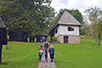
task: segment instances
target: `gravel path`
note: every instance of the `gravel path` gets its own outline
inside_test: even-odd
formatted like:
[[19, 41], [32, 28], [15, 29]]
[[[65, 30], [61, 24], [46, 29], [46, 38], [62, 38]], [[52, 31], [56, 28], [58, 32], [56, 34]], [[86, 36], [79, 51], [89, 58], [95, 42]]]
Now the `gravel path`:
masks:
[[48, 54], [48, 62], [45, 61], [45, 57], [42, 57], [42, 61], [40, 63], [39, 61], [39, 65], [38, 68], [56, 68], [55, 63], [53, 61], [52, 63], [49, 56], [49, 52]]
[[47, 63], [44, 58], [44, 56], [41, 62], [39, 62], [39, 64], [38, 68], [56, 68], [55, 64], [54, 63], [53, 61], [52, 63], [50, 59], [49, 58]]

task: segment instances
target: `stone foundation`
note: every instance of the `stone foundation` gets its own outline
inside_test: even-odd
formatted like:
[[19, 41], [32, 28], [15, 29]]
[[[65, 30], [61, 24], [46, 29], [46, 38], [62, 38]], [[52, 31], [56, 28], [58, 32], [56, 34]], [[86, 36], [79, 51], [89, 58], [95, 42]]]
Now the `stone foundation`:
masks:
[[68, 41], [69, 44], [79, 44], [80, 42], [80, 36], [69, 36]]
[[59, 43], [64, 43], [63, 38], [63, 36], [58, 36], [57, 39], [57, 41], [61, 42]]
[[[80, 44], [80, 36], [68, 36], [68, 44]], [[64, 36], [58, 36], [57, 39], [60, 43], [64, 43]]]

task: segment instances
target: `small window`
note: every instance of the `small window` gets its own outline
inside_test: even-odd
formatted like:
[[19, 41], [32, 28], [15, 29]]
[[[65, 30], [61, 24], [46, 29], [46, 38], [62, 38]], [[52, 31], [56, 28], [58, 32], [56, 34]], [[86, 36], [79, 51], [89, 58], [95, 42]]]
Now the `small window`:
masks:
[[70, 27], [68, 27], [68, 31], [74, 31], [74, 28]]

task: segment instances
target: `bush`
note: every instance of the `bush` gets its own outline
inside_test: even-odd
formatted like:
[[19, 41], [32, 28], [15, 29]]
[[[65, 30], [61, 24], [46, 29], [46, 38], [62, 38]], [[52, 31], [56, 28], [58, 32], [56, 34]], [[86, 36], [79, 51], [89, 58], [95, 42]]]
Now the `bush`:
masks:
[[50, 36], [48, 36], [46, 40], [46, 41], [50, 41]]
[[27, 41], [28, 43], [30, 39], [27, 37]]
[[34, 42], [37, 42], [37, 38], [35, 36]]
[[7, 35], [7, 40], [9, 40], [9, 35]]
[[52, 41], [57, 41], [57, 37], [53, 36], [52, 39]]

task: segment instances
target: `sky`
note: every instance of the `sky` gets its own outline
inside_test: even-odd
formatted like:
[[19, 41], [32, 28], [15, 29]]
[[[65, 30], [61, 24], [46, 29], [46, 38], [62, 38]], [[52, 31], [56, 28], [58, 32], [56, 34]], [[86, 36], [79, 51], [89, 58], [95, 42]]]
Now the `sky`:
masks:
[[58, 12], [60, 9], [64, 9], [64, 8], [72, 10], [70, 9], [78, 9], [82, 14], [83, 16], [84, 14], [84, 12], [82, 12], [89, 8], [93, 6], [97, 6], [97, 7], [102, 9], [102, 0], [52, 0], [51, 6]]

